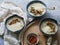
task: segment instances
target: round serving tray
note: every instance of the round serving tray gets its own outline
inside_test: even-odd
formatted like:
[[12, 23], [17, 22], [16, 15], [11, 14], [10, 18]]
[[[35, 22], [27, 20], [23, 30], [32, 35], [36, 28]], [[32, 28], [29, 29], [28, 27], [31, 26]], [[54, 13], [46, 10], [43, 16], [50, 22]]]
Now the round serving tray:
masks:
[[46, 40], [43, 33], [39, 30], [39, 20], [37, 20], [32, 22], [28, 25], [27, 25], [26, 29], [21, 33], [20, 34], [20, 38], [22, 45], [28, 45], [28, 43], [26, 41], [26, 36], [30, 33], [34, 33], [38, 35], [39, 37], [39, 41], [38, 45], [42, 44], [40, 45], [46, 45]]
[[[47, 44], [47, 40], [49, 36], [44, 35], [40, 30], [39, 27], [39, 22], [41, 21], [37, 20], [32, 21], [29, 25], [28, 24], [25, 30], [21, 32], [19, 38], [21, 42], [22, 45], [29, 45], [26, 40], [26, 36], [30, 33], [34, 33], [38, 35], [39, 37], [39, 41], [38, 45], [47, 45], [46, 42]], [[58, 41], [59, 43], [58, 39], [59, 40], [58, 36], [59, 38], [58, 33], [56, 35], [52, 36], [53, 38], [52, 39], [52, 43], [53, 45], [54, 41]], [[58, 45], [60, 43], [56, 44]]]

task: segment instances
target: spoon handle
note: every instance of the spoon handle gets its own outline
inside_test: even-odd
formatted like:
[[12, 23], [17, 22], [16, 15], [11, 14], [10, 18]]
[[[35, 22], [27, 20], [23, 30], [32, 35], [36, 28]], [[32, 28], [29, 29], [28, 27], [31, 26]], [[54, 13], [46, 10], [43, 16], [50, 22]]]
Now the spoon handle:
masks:
[[55, 7], [49, 7], [46, 9], [51, 10], [55, 10]]
[[47, 45], [51, 45], [52, 40], [52, 36], [50, 36], [47, 40]]

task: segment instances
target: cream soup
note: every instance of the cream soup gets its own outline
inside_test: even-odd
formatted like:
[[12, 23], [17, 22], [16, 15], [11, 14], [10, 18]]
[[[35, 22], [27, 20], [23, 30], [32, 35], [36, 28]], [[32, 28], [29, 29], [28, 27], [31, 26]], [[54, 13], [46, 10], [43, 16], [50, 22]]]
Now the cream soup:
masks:
[[32, 4], [28, 7], [28, 9], [29, 13], [34, 16], [38, 16], [42, 15], [46, 12], [46, 8], [43, 4], [39, 3], [34, 3]]
[[10, 19], [9, 19], [7, 23], [7, 28], [12, 31], [14, 32], [22, 29], [24, 25], [23, 22], [23, 20], [17, 17], [15, 17]]
[[57, 26], [54, 22], [50, 21], [45, 21], [41, 24], [41, 28], [44, 33], [49, 34], [55, 34], [57, 31]]

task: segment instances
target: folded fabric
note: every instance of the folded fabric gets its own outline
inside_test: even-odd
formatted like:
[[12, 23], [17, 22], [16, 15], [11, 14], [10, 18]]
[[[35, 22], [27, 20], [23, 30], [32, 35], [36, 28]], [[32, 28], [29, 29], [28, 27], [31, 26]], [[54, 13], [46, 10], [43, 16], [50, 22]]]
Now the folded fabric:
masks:
[[0, 22], [6, 17], [8, 13], [8, 9], [2, 8], [0, 6]]
[[3, 35], [4, 33], [5, 28], [4, 23], [5, 22], [1, 22], [0, 25], [0, 35]]
[[19, 41], [17, 39], [10, 35], [4, 35], [4, 45], [19, 45]]

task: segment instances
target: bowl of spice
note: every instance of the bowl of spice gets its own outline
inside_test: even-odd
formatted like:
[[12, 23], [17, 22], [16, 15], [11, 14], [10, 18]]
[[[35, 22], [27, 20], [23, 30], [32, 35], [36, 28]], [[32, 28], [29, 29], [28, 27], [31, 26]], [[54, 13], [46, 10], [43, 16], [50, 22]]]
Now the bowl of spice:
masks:
[[31, 33], [27, 35], [27, 43], [31, 45], [35, 45], [38, 44], [39, 40], [38, 35], [33, 33]]

